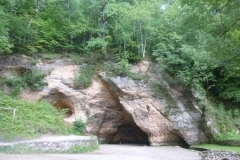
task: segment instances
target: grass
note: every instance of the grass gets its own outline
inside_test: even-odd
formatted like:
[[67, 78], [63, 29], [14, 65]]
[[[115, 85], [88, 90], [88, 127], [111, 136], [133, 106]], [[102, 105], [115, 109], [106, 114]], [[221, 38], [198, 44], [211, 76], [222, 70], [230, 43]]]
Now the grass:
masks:
[[195, 145], [191, 146], [191, 148], [202, 149], [209, 149], [213, 150], [226, 151], [232, 151], [240, 153], [240, 145], [239, 147], [237, 146], [226, 146], [214, 144], [201, 144], [199, 145]]
[[[64, 123], [63, 118], [63, 114], [57, 111], [51, 104], [44, 102], [38, 101], [40, 102], [31, 102], [23, 101], [0, 92], [0, 117], [1, 121], [0, 126], [0, 136], [6, 139], [22, 139], [35, 137], [36, 135], [40, 135], [49, 133], [54, 134], [68, 134], [68, 129]], [[5, 109], [7, 108], [16, 109], [15, 117], [13, 114], [13, 110]]]

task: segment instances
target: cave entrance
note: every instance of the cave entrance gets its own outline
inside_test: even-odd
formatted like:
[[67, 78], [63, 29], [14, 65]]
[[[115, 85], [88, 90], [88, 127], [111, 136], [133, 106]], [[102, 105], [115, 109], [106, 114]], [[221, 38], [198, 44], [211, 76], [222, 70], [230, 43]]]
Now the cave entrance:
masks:
[[113, 142], [119, 144], [139, 144], [150, 145], [147, 134], [140, 129], [137, 125], [128, 124], [124, 124], [124, 125], [119, 126], [116, 133], [114, 134], [113, 138]]
[[102, 120], [100, 125], [100, 129], [98, 133], [99, 140], [104, 143], [117, 144], [133, 144], [150, 145], [148, 138], [148, 134], [141, 130], [141, 129], [135, 122], [131, 115], [119, 104], [118, 106], [111, 110], [110, 109], [106, 111], [102, 118]]
[[57, 100], [54, 104], [55, 107], [60, 110], [63, 110], [65, 114], [64, 116], [64, 120], [67, 125], [72, 125], [73, 121], [74, 123], [75, 118], [75, 114], [72, 106], [68, 103], [62, 100]]
[[181, 137], [182, 136], [176, 135], [178, 138], [175, 142], [174, 144], [174, 141], [172, 145], [175, 146], [179, 146], [183, 148], [189, 149], [190, 145]]

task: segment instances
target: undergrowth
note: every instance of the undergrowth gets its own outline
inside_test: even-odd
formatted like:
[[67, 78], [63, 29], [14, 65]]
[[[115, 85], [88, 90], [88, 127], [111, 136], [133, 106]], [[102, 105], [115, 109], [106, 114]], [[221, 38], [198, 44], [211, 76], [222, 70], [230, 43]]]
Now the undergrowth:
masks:
[[[62, 113], [57, 111], [53, 106], [48, 103], [39, 101], [40, 102], [29, 102], [20, 100], [15, 98], [15, 99], [8, 95], [6, 95], [0, 92], [0, 117], [1, 121], [0, 126], [0, 135], [7, 139], [24, 138], [29, 138], [35, 136], [49, 133], [54, 134], [67, 134], [68, 130], [63, 121], [63, 117]], [[13, 113], [13, 109], [16, 109], [15, 117]]]
[[[211, 126], [216, 129], [215, 130], [215, 134], [214, 134], [210, 137], [211, 141], [215, 143], [220, 144], [224, 141], [233, 140], [240, 140], [240, 135], [235, 133], [240, 127], [239, 123], [240, 119], [240, 114], [238, 106], [238, 103], [230, 103], [225, 101], [220, 102], [216, 97], [210, 94], [208, 94], [208, 100], [205, 107], [204, 114], [213, 120], [212, 121]], [[204, 130], [209, 130], [209, 129], [206, 124], [207, 122], [202, 126], [206, 129]]]
[[95, 71], [95, 66], [93, 65], [88, 65], [83, 67], [79, 70], [81, 71], [75, 75], [74, 80], [74, 84], [76, 88], [85, 88], [89, 87], [92, 83], [94, 77]]
[[236, 131], [232, 131], [230, 132], [222, 133], [218, 133], [215, 137], [215, 141], [219, 141], [232, 140], [240, 140], [240, 135], [235, 133], [237, 132]]
[[20, 75], [16, 73], [12, 73], [12, 76], [6, 77], [0, 77], [0, 88], [2, 88], [5, 86], [9, 87], [8, 92], [10, 95], [14, 96], [18, 96], [22, 89], [40, 90], [46, 85], [47, 85], [43, 80], [45, 76], [45, 74], [43, 71], [39, 70], [35, 70], [31, 71], [27, 71], [22, 75]]
[[208, 149], [222, 151], [232, 151], [240, 153], [240, 147], [238, 146], [226, 146], [214, 144], [202, 144], [198, 145], [194, 145], [190, 147], [192, 148], [195, 148], [202, 149], [200, 148], [204, 149]]
[[239, 128], [239, 124], [240, 118], [239, 109], [238, 109], [231, 105], [225, 105], [222, 103], [214, 103], [210, 105], [212, 106], [207, 106], [205, 110], [206, 114], [210, 115], [212, 118], [216, 120], [216, 123], [219, 133], [225, 134], [233, 131], [237, 132], [235, 131]]

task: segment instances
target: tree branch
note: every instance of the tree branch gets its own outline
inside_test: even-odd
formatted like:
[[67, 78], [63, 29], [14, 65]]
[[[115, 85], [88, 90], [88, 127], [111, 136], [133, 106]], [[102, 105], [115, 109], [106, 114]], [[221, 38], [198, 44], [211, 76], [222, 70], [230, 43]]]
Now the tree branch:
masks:
[[224, 31], [220, 37], [222, 37], [228, 33], [240, 20], [240, 16], [238, 19], [236, 19], [228, 29]]
[[233, 1], [234, 0], [228, 0], [225, 5], [224, 5], [217, 10], [217, 12], [222, 11], [225, 7], [229, 5], [229, 3]]
[[108, 2], [105, 2], [102, 6], [100, 10], [102, 12], [103, 12]]

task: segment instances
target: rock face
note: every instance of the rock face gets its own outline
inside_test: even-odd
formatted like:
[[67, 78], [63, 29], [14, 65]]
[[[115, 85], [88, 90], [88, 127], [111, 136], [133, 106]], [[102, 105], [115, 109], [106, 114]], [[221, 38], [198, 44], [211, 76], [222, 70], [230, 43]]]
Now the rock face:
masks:
[[[138, 143], [154, 145], [187, 144], [192, 144], [207, 141], [205, 134], [201, 129], [202, 115], [201, 108], [197, 107], [197, 103], [196, 99], [188, 90], [183, 87], [178, 86], [174, 88], [167, 83], [163, 78], [157, 85], [151, 85], [157, 80], [154, 78], [150, 79], [148, 83], [134, 81], [130, 78], [124, 77], [108, 77], [102, 72], [94, 78], [92, 85], [86, 89], [77, 89], [73, 87], [73, 80], [75, 75], [81, 67], [68, 62], [64, 62], [59, 60], [49, 63], [39, 62], [36, 66], [41, 69], [50, 73], [44, 80], [49, 84], [43, 90], [38, 92], [26, 91], [22, 92], [21, 98], [28, 100], [45, 100], [53, 104], [56, 108], [69, 109], [64, 119], [67, 125], [71, 125], [76, 119], [81, 119], [87, 124], [86, 133], [98, 136], [99, 140], [110, 143]], [[132, 71], [138, 74], [147, 74], [150, 64], [145, 61], [133, 67]]]
[[[104, 85], [108, 87], [109, 92], [116, 97], [116, 102], [120, 104], [126, 114], [130, 116], [132, 120], [143, 132], [147, 134], [149, 141], [151, 145], [166, 145], [176, 143], [182, 143], [183, 140], [189, 144], [197, 143], [205, 140], [205, 136], [200, 129], [201, 116], [201, 112], [195, 108], [191, 102], [186, 102], [180, 100], [183, 95], [179, 93], [177, 95], [180, 97], [173, 97], [175, 101], [175, 106], [169, 107], [165, 101], [164, 97], [161, 97], [164, 99], [154, 98], [152, 90], [147, 84], [141, 83], [137, 83], [132, 80], [128, 78], [119, 77], [113, 78], [108, 78], [100, 76], [102, 80]], [[170, 90], [170, 86], [167, 90], [171, 91]], [[168, 110], [168, 115], [165, 114]], [[191, 98], [192, 97], [188, 97], [184, 99]], [[176, 95], [176, 90], [174, 90]]]

